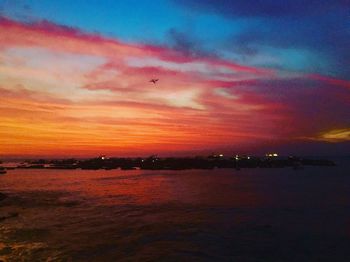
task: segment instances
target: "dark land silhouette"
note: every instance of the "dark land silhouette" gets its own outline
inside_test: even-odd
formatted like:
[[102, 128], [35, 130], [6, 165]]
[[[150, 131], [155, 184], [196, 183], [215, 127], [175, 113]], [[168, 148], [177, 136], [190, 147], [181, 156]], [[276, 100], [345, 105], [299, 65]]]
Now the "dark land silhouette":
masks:
[[52, 160], [44, 159], [25, 161], [14, 168], [35, 168], [40, 169], [44, 168], [53, 169], [81, 169], [94, 170], [103, 169], [107, 170], [114, 169], [130, 170], [134, 169], [155, 170], [173, 170], [196, 169], [232, 168], [234, 169], [247, 168], [278, 168], [291, 167], [295, 169], [300, 169], [306, 166], [336, 166], [333, 161], [325, 159], [311, 159], [296, 157], [278, 157], [273, 155], [262, 157], [245, 156], [225, 157], [221, 154], [219, 155], [211, 155], [207, 157], [168, 157], [162, 158], [155, 155], [145, 158], [140, 157], [132, 158], [121, 158], [113, 157], [109, 158], [104, 156], [88, 159], [81, 160], [75, 159], [56, 159]]

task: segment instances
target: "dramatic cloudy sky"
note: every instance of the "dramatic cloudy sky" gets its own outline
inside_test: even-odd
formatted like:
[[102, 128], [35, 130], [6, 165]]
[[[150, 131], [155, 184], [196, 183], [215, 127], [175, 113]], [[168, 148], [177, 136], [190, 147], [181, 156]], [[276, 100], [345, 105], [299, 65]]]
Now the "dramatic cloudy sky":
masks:
[[[145, 155], [156, 153], [160, 155], [202, 153], [222, 151], [227, 153], [242, 152], [259, 153], [275, 150], [296, 154], [349, 154], [350, 143], [350, 0], [263, 0], [214, 0], [119, 0], [56, 0], [38, 1], [0, 0], [0, 156], [42, 156]], [[151, 78], [160, 78], [157, 84], [149, 83]]]

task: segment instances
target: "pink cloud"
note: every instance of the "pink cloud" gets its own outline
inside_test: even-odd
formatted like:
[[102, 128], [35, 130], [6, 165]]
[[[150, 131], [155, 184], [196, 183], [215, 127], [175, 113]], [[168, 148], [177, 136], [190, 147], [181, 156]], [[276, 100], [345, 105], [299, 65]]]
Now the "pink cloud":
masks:
[[339, 79], [338, 79], [331, 77], [321, 75], [317, 74], [311, 74], [308, 76], [312, 79], [316, 80], [323, 81], [331, 85], [339, 86], [341, 87], [350, 88], [350, 81]]

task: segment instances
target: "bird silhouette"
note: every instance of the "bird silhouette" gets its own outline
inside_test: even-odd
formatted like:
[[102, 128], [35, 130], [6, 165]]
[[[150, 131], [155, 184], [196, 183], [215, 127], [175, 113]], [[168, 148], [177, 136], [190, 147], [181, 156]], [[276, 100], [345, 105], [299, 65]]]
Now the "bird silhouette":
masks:
[[152, 79], [148, 82], [151, 82], [155, 84], [156, 84], [156, 82], [160, 79]]

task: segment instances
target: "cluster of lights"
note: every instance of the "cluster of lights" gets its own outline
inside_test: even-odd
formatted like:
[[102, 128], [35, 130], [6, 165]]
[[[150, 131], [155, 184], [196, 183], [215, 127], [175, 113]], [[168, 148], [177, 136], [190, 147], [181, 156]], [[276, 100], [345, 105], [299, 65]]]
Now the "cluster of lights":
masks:
[[248, 160], [252, 157], [248, 156], [243, 156], [235, 155], [234, 159], [235, 157], [235, 160], [238, 160], [243, 159], [241, 160], [245, 159], [249, 159]]
[[269, 153], [265, 155], [268, 157], [278, 157], [278, 154], [276, 153]]
[[223, 158], [224, 156], [224, 154], [214, 154], [209, 157], [216, 158]]

